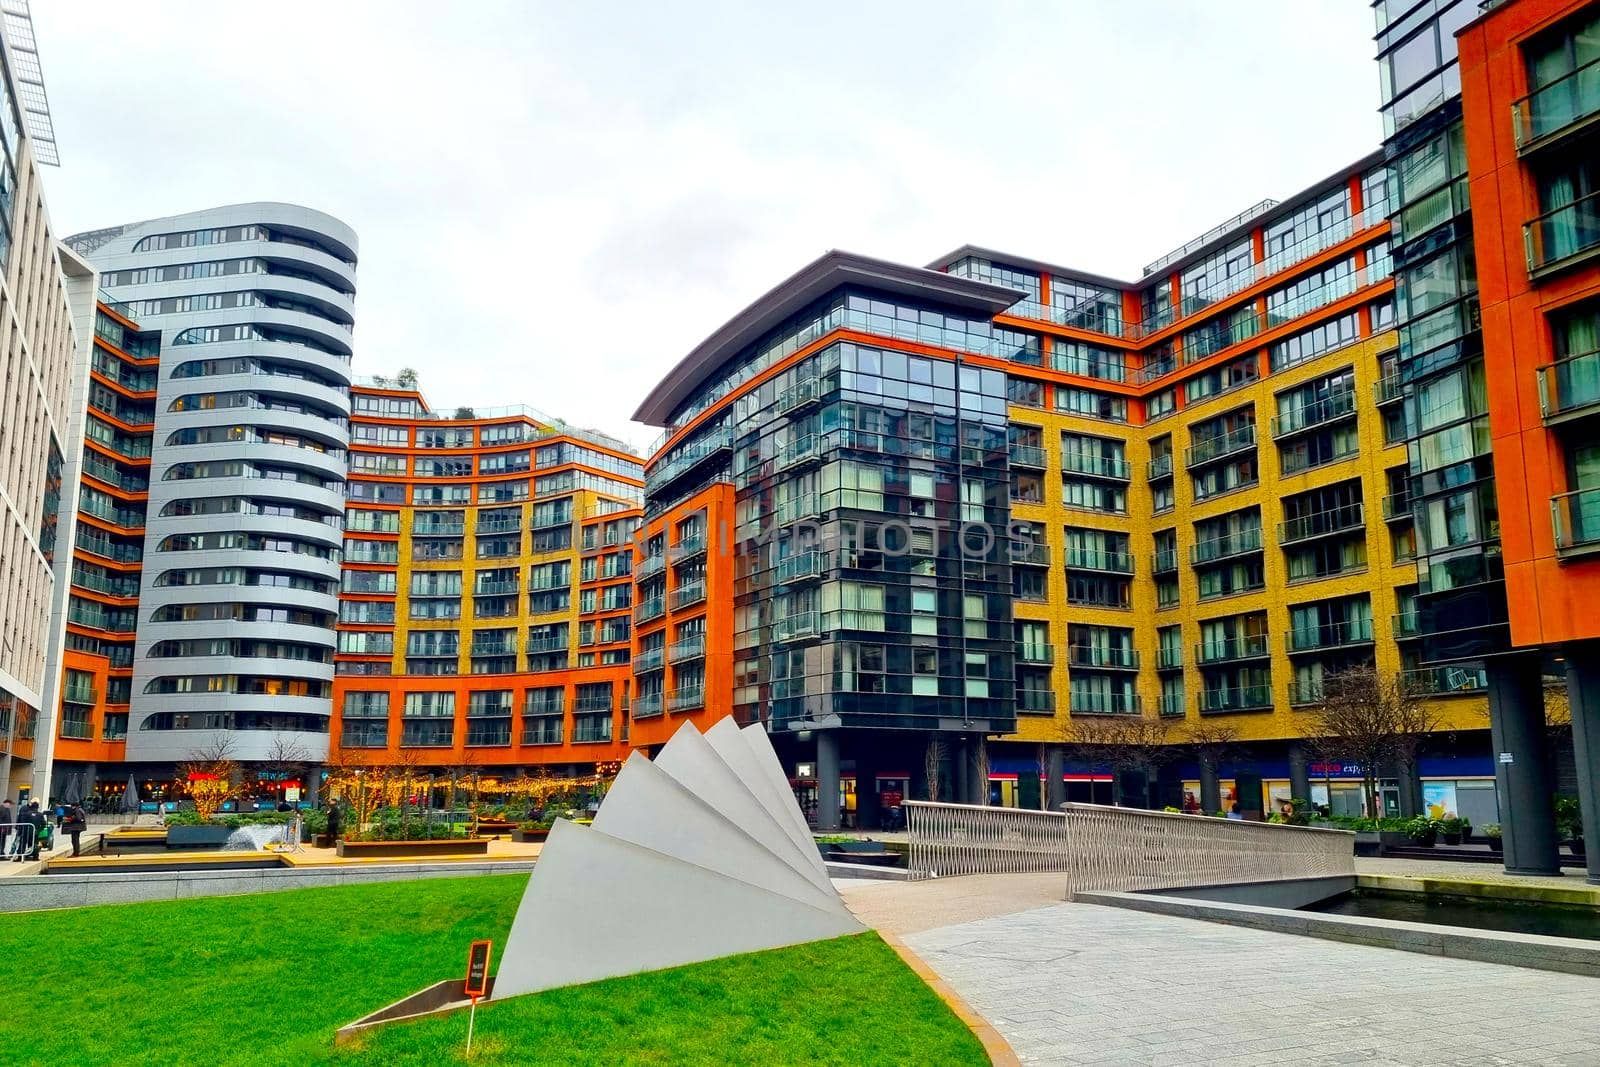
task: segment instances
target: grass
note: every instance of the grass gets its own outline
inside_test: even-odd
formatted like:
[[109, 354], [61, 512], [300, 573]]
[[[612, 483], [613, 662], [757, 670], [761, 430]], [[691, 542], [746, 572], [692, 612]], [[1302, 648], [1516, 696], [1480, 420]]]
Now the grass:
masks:
[[[335, 1028], [442, 978], [461, 974], [469, 941], [489, 936], [501, 947], [527, 880], [520, 875], [389, 883], [0, 916], [0, 988], [11, 990], [17, 1010], [0, 1013], [0, 1045], [6, 1064], [222, 1064], [463, 1062], [464, 1013], [374, 1030], [354, 1046], [332, 1048]], [[849, 1063], [909, 1060], [950, 1064], [987, 1062], [978, 1041], [876, 935], [868, 934], [557, 990], [479, 1007], [471, 1063]]]

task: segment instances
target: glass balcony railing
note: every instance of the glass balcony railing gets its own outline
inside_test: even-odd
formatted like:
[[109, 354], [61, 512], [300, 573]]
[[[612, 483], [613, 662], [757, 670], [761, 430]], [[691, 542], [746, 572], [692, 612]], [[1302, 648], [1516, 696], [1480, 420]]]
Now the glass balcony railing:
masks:
[[1014, 465], [1038, 469], [1044, 469], [1046, 465], [1046, 452], [1042, 447], [1012, 442], [1009, 446], [1010, 461]]
[[804, 611], [773, 621], [773, 640], [781, 642], [799, 640], [816, 636], [821, 632], [818, 611]]
[[1147, 467], [1147, 476], [1150, 481], [1155, 481], [1171, 477], [1173, 473], [1173, 457], [1170, 453], [1156, 458], [1149, 461]]
[[1127, 552], [1087, 547], [1068, 546], [1065, 553], [1065, 565], [1070, 569], [1098, 571], [1121, 574], [1134, 574], [1134, 566], [1131, 554]]
[[1579, 415], [1600, 412], [1600, 349], [1566, 357], [1538, 369], [1538, 385], [1542, 415], [1547, 420], [1564, 420]]
[[1018, 688], [1016, 692], [1016, 707], [1019, 712], [1042, 713], [1050, 713], [1055, 711], [1055, 695], [1053, 691], [1040, 689]]
[[1157, 670], [1166, 670], [1181, 669], [1183, 665], [1183, 650], [1179, 647], [1160, 647], [1157, 652]]
[[1393, 634], [1396, 640], [1412, 638], [1419, 635], [1419, 613], [1414, 610], [1394, 614], [1391, 620]]
[[1557, 269], [1600, 250], [1600, 192], [1596, 192], [1552, 210], [1525, 224], [1524, 231], [1527, 264], [1530, 274], [1537, 275]]
[[63, 700], [69, 703], [92, 705], [97, 702], [97, 693], [93, 685], [77, 685], [69, 684], [63, 687]]
[[1072, 691], [1069, 695], [1069, 709], [1072, 714], [1123, 714], [1136, 715], [1141, 713], [1142, 703], [1139, 695], [1131, 692]]
[[1152, 573], [1156, 575], [1171, 573], [1178, 569], [1176, 548], [1156, 549], [1153, 558]]
[[779, 584], [806, 580], [820, 576], [827, 566], [827, 554], [821, 551], [811, 550], [779, 560], [774, 569], [774, 581]]
[[1123, 670], [1138, 670], [1140, 662], [1139, 654], [1135, 649], [1124, 647], [1085, 645], [1068, 645], [1068, 661], [1071, 666], [1091, 668]]
[[668, 649], [668, 659], [672, 664], [703, 658], [705, 654], [705, 635], [693, 635], [674, 642]]
[[1197, 542], [1191, 549], [1191, 562], [1197, 565], [1261, 551], [1263, 546], [1262, 533], [1259, 527], [1246, 527], [1224, 535], [1213, 537]]
[[1320, 679], [1310, 678], [1296, 678], [1290, 682], [1289, 691], [1289, 700], [1291, 705], [1302, 706], [1320, 703], [1323, 698], [1323, 686]]
[[1439, 696], [1469, 695], [1487, 692], [1487, 675], [1484, 668], [1448, 666], [1443, 667], [1415, 669], [1401, 672], [1400, 679], [1403, 685], [1417, 694]]
[[820, 401], [822, 394], [822, 381], [814, 376], [800, 381], [780, 395], [778, 399], [778, 409], [780, 414], [788, 414], [803, 410]]
[[672, 607], [677, 610], [702, 602], [706, 599], [706, 583], [702, 580], [696, 580], [676, 588], [672, 594]]
[[670, 691], [667, 695], [667, 707], [669, 711], [676, 712], [702, 708], [704, 704], [704, 691], [702, 686], [686, 686]]
[[665, 611], [665, 597], [657, 596], [640, 602], [635, 610], [635, 617], [638, 622], [642, 623], [654, 620], [664, 615]]
[[652, 649], [645, 650], [633, 657], [632, 665], [633, 671], [636, 675], [662, 669], [664, 662], [665, 647], [657, 647]]
[[792, 441], [779, 451], [776, 464], [777, 469], [784, 470], [822, 459], [816, 434], [807, 434]]
[[60, 737], [70, 739], [93, 739], [93, 723], [84, 721], [68, 719], [64, 719], [61, 723], [58, 732]]
[[1293, 627], [1287, 633], [1288, 650], [1292, 653], [1353, 646], [1368, 643], [1373, 640], [1372, 620], [1368, 618]]
[[1600, 552], [1600, 487], [1553, 496], [1551, 503], [1555, 546], [1558, 556], [1568, 557]]
[[1331, 423], [1355, 415], [1355, 393], [1351, 389], [1332, 393], [1306, 404], [1291, 408], [1272, 418], [1272, 435], [1276, 439]]
[[1253, 634], [1234, 637], [1225, 637], [1202, 641], [1195, 646], [1197, 663], [1208, 664], [1266, 658], [1270, 657], [1270, 643], [1267, 634]]
[[1567, 130], [1600, 116], [1600, 59], [1596, 59], [1512, 103], [1512, 114], [1515, 143], [1520, 152], [1539, 142], [1553, 138]]
[[642, 581], [654, 575], [664, 571], [666, 564], [665, 556], [658, 555], [644, 557], [639, 563], [635, 571], [635, 577], [637, 581]]
[[1186, 450], [1186, 464], [1190, 467], [1219, 460], [1254, 448], [1256, 444], [1256, 428], [1252, 422], [1230, 431], [1195, 440]]
[[1062, 467], [1064, 471], [1111, 479], [1126, 481], [1131, 477], [1129, 464], [1124, 458], [1112, 456], [1104, 456], [1064, 450], [1061, 456]]
[[1212, 688], [1201, 692], [1200, 709], [1202, 713], [1210, 713], [1266, 709], [1273, 705], [1270, 687], [1255, 685], [1251, 686]]
[[633, 702], [631, 713], [634, 720], [658, 717], [663, 713], [663, 695], [659, 693], [639, 695]]
[[1362, 504], [1356, 503], [1328, 509], [1293, 518], [1279, 524], [1279, 543], [1284, 544], [1361, 529], [1364, 523], [1364, 509]]
[[1383, 499], [1383, 512], [1386, 522], [1392, 522], [1408, 520], [1413, 519], [1412, 505], [1413, 501], [1409, 489], [1386, 494]]
[[1034, 644], [1018, 644], [1016, 651], [1016, 658], [1019, 663], [1036, 665], [1047, 665], [1053, 663], [1054, 659], [1053, 649], [1050, 645]]
[[1403, 386], [1401, 378], [1397, 373], [1383, 377], [1374, 383], [1374, 398], [1376, 403], [1381, 406], [1403, 399]]
[[1183, 717], [1186, 713], [1185, 700], [1182, 693], [1162, 693], [1159, 699], [1159, 714], [1163, 717]]

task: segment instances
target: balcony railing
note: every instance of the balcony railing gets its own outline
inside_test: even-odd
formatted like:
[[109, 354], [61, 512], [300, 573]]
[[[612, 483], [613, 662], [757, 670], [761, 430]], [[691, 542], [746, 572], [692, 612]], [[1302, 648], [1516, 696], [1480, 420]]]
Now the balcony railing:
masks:
[[657, 596], [640, 602], [635, 609], [635, 618], [637, 622], [642, 623], [652, 621], [661, 617], [665, 614], [665, 597]]
[[1292, 628], [1287, 633], [1288, 648], [1291, 653], [1346, 647], [1368, 643], [1373, 640], [1372, 620], [1368, 618], [1316, 624]]
[[1356, 503], [1336, 507], [1287, 520], [1279, 524], [1278, 528], [1280, 545], [1326, 536], [1334, 535], [1361, 528], [1364, 523], [1364, 509], [1362, 504]]
[[1153, 557], [1152, 572], [1155, 576], [1175, 572], [1178, 568], [1176, 548], [1156, 549]]
[[1261, 551], [1263, 546], [1260, 527], [1245, 527], [1223, 535], [1212, 537], [1198, 542], [1191, 548], [1191, 562], [1197, 565]]
[[807, 434], [790, 442], [779, 451], [776, 464], [777, 470], [784, 470], [821, 459], [821, 453], [816, 434]]
[[506, 518], [499, 518], [479, 519], [476, 526], [476, 532], [480, 534], [498, 534], [520, 532], [522, 525], [520, 516]]
[[662, 669], [665, 657], [665, 647], [657, 647], [642, 651], [633, 657], [632, 664], [633, 673], [640, 674]]
[[1093, 455], [1075, 451], [1062, 451], [1061, 458], [1063, 471], [1116, 480], [1125, 481], [1131, 479], [1130, 466], [1125, 458]]
[[474, 597], [513, 595], [519, 593], [519, 582], [515, 579], [493, 581], [479, 581], [472, 592]]
[[1291, 408], [1272, 418], [1272, 435], [1277, 439], [1332, 423], [1355, 414], [1355, 394], [1353, 390], [1341, 390], [1298, 407]]
[[675, 611], [702, 602], [706, 599], [706, 584], [704, 580], [698, 580], [684, 584], [675, 589], [672, 594], [672, 606]]
[[663, 713], [663, 696], [660, 692], [638, 696], [634, 700], [631, 711], [632, 718], [636, 720], [658, 717]]
[[673, 643], [668, 650], [668, 658], [671, 663], [675, 664], [686, 661], [703, 658], [705, 654], [705, 639], [702, 634], [681, 639]]
[[439, 522], [431, 523], [418, 523], [414, 524], [411, 531], [413, 536], [429, 537], [444, 536], [463, 536], [465, 531], [465, 525], [464, 521], [444, 523]]
[[1291, 681], [1289, 689], [1289, 701], [1292, 706], [1302, 706], [1320, 703], [1323, 699], [1323, 686], [1320, 679], [1298, 678]]
[[1092, 668], [1124, 670], [1137, 670], [1139, 666], [1139, 654], [1135, 649], [1118, 647], [1089, 645], [1068, 645], [1068, 663], [1072, 666]]
[[1218, 638], [1201, 642], [1195, 646], [1197, 663], [1208, 664], [1266, 658], [1270, 657], [1270, 641], [1266, 634], [1253, 634], [1236, 637]]
[[818, 636], [820, 632], [820, 622], [818, 612], [813, 610], [800, 612], [783, 618], [776, 619], [773, 623], [773, 640], [780, 642], [795, 641]]
[[1050, 713], [1054, 712], [1056, 704], [1054, 692], [1050, 690], [1019, 688], [1016, 691], [1016, 707], [1019, 712], [1042, 713]]
[[812, 518], [820, 514], [819, 497], [814, 494], [806, 494], [779, 502], [770, 514], [773, 523], [779, 526], [787, 526], [798, 522], [803, 519]]
[[1181, 669], [1183, 665], [1183, 651], [1181, 647], [1159, 647], [1157, 651], [1157, 670], [1166, 670]]
[[1150, 460], [1147, 465], [1147, 476], [1149, 481], [1155, 481], [1171, 477], [1174, 469], [1173, 457], [1170, 453]]
[[642, 581], [665, 570], [666, 562], [665, 556], [658, 555], [654, 556], [647, 556], [642, 559], [635, 570], [634, 576], [637, 581]]
[[1122, 574], [1134, 574], [1134, 566], [1131, 554], [1127, 552], [1093, 548], [1068, 546], [1065, 552], [1065, 562], [1068, 569], [1088, 570]]
[[1512, 103], [1513, 130], [1517, 149], [1522, 152], [1542, 141], [1551, 140], [1600, 116], [1600, 60], [1594, 60]]
[[1538, 368], [1539, 393], [1542, 415], [1546, 421], [1564, 421], [1577, 416], [1600, 412], [1600, 349], [1570, 356]]
[[1558, 557], [1571, 558], [1600, 551], [1600, 487], [1553, 496], [1551, 503], [1555, 546]]
[[1210, 713], [1266, 709], [1272, 706], [1271, 687], [1263, 685], [1236, 687], [1225, 687], [1202, 690], [1199, 709], [1203, 713]]
[[672, 546], [671, 554], [673, 562], [677, 562], [690, 559], [705, 552], [707, 543], [704, 531], [695, 530], [686, 533]]
[[1409, 489], [1386, 494], [1383, 499], [1383, 512], [1386, 522], [1392, 522], [1408, 520], [1413, 518], [1412, 505], [1412, 498]]
[[646, 478], [646, 492], [653, 492], [661, 488], [707, 459], [732, 448], [731, 432], [725, 427], [713, 431], [697, 440], [684, 445], [672, 459], [651, 469]]
[[496, 642], [472, 643], [470, 647], [470, 656], [477, 657], [514, 656], [517, 650], [515, 641], [506, 641], [504, 642]]
[[1009, 452], [1010, 460], [1013, 465], [1039, 469], [1046, 469], [1046, 450], [1042, 447], [1014, 442], [1009, 444]]
[[1419, 612], [1413, 611], [1395, 613], [1391, 618], [1392, 628], [1395, 639], [1406, 639], [1418, 636], [1419, 632]]
[[97, 702], [97, 691], [93, 685], [74, 685], [70, 684], [63, 687], [63, 701], [70, 703], [92, 705]]
[[821, 379], [815, 377], [810, 377], [801, 380], [778, 396], [778, 412], [785, 415], [800, 411], [820, 402], [822, 391]]
[[1182, 693], [1164, 693], [1160, 696], [1158, 706], [1159, 714], [1163, 717], [1183, 717], [1186, 713], [1185, 699]]
[[1487, 692], [1487, 672], [1482, 668], [1446, 666], [1403, 671], [1400, 675], [1401, 682], [1413, 692], [1424, 695], [1441, 696], [1470, 695]]
[[1600, 192], [1595, 192], [1550, 211], [1525, 224], [1524, 231], [1527, 264], [1530, 274], [1536, 276], [1558, 269], [1600, 250]]
[[93, 739], [93, 726], [92, 722], [77, 720], [63, 719], [59, 727], [58, 733], [60, 737], [70, 739]]
[[578, 743], [591, 743], [608, 742], [612, 740], [612, 720], [609, 715], [602, 717], [597, 715], [589, 718], [579, 718], [574, 720], [573, 742]]
[[704, 708], [704, 686], [687, 686], [669, 691], [666, 695], [666, 704], [668, 711], [677, 712]]
[[1374, 400], [1377, 405], [1383, 406], [1403, 399], [1403, 386], [1401, 378], [1397, 373], [1380, 379], [1374, 383]]
[[1038, 665], [1047, 665], [1054, 662], [1054, 649], [1049, 645], [1024, 643], [1017, 646], [1016, 657], [1018, 663]]
[[1069, 696], [1069, 711], [1073, 714], [1123, 714], [1136, 715], [1141, 713], [1143, 703], [1137, 693], [1116, 692], [1072, 691]]
[[1186, 465], [1191, 467], [1216, 461], [1253, 449], [1257, 441], [1256, 428], [1253, 423], [1247, 423], [1231, 431], [1200, 439], [1189, 445], [1186, 451]]
[[820, 576], [827, 567], [827, 553], [816, 550], [809, 550], [778, 561], [774, 568], [773, 581], [780, 584], [802, 581]]

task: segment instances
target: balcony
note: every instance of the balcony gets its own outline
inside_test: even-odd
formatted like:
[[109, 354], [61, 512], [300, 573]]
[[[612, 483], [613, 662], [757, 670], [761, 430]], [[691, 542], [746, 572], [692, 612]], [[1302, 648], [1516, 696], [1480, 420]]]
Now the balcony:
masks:
[[1147, 479], [1153, 482], [1172, 477], [1174, 471], [1173, 456], [1169, 454], [1157, 457], [1149, 461], [1147, 465]]
[[821, 461], [822, 456], [817, 436], [813, 434], [808, 434], [792, 441], [780, 450], [776, 459], [776, 470], [786, 470]]
[[1441, 696], [1473, 695], [1487, 692], [1487, 675], [1483, 668], [1449, 666], [1416, 669], [1401, 672], [1400, 680], [1409, 690], [1420, 695]]
[[1396, 613], [1391, 618], [1392, 630], [1395, 640], [1402, 640], [1414, 638], [1419, 636], [1419, 612], [1413, 611]]
[[465, 529], [464, 521], [453, 522], [415, 523], [411, 532], [414, 537], [459, 537], [464, 535]]
[[1402, 400], [1404, 395], [1402, 380], [1398, 373], [1381, 378], [1373, 386], [1375, 404], [1381, 407]]
[[820, 623], [818, 611], [804, 611], [773, 621], [773, 641], [778, 642], [792, 642], [815, 639], [820, 635]]
[[1047, 469], [1046, 452], [1042, 447], [1032, 445], [1013, 442], [1008, 446], [1011, 465], [1037, 469]]
[[1068, 664], [1075, 667], [1115, 670], [1139, 670], [1139, 653], [1131, 648], [1089, 645], [1068, 645]]
[[689, 472], [703, 462], [731, 450], [732, 446], [731, 432], [725, 426], [679, 447], [671, 459], [653, 468], [646, 476], [646, 494], [654, 494], [680, 476]]
[[1016, 659], [1019, 664], [1048, 665], [1054, 662], [1053, 648], [1046, 644], [1037, 644], [1025, 643], [1017, 645], [1016, 654]]
[[556, 745], [562, 742], [563, 721], [560, 717], [553, 718], [525, 720], [521, 740], [522, 745]]
[[1157, 651], [1157, 670], [1162, 671], [1183, 669], [1183, 651], [1181, 647], [1159, 647]]
[[1208, 665], [1271, 658], [1270, 643], [1267, 634], [1253, 634], [1236, 637], [1226, 637], [1203, 641], [1195, 646], [1196, 660], [1203, 665]]
[[778, 396], [777, 407], [780, 415], [789, 415], [802, 412], [820, 403], [823, 393], [821, 380], [816, 377], [810, 377], [801, 380]]
[[1153, 558], [1152, 575], [1162, 575], [1176, 572], [1178, 568], [1176, 548], [1156, 549]]
[[1126, 459], [1118, 457], [1086, 454], [1081, 452], [1063, 451], [1061, 455], [1062, 470], [1066, 472], [1124, 482], [1131, 479], [1130, 466]]
[[1409, 489], [1386, 494], [1383, 499], [1383, 513], [1385, 521], [1390, 523], [1413, 520], [1412, 499]]
[[1191, 561], [1195, 566], [1262, 551], [1262, 535], [1259, 527], [1247, 527], [1229, 533], [1199, 541], [1191, 548]]
[[659, 646], [641, 652], [633, 658], [632, 665], [633, 673], [637, 675], [659, 670], [663, 668], [665, 657], [665, 648]]
[[659, 717], [663, 710], [663, 695], [659, 693], [641, 695], [635, 698], [631, 711], [632, 719], [637, 720]]
[[827, 553], [816, 550], [809, 550], [778, 561], [773, 572], [773, 581], [777, 584], [790, 584], [819, 578], [827, 566]]
[[1139, 715], [1142, 710], [1142, 701], [1138, 694], [1126, 692], [1089, 692], [1071, 691], [1069, 698], [1069, 710], [1071, 714]]
[[1270, 709], [1273, 705], [1270, 686], [1256, 686], [1226, 687], [1202, 690], [1200, 701], [1200, 711], [1204, 714]]
[[91, 684], [68, 684], [62, 688], [62, 700], [67, 703], [87, 705], [94, 705], [98, 698], [96, 688]]
[[658, 555], [644, 557], [639, 563], [634, 573], [635, 581], [642, 582], [657, 574], [664, 572], [666, 564], [666, 556]]
[[1287, 520], [1278, 525], [1278, 542], [1282, 545], [1361, 530], [1364, 525], [1364, 509], [1362, 504], [1356, 503], [1336, 507]]
[[512, 641], [486, 642], [473, 642], [470, 647], [470, 657], [493, 657], [516, 656], [516, 642]]
[[519, 582], [515, 579], [493, 581], [481, 581], [476, 584], [473, 593], [473, 597], [516, 595], [519, 591]]
[[1320, 623], [1292, 628], [1286, 634], [1288, 651], [1292, 654], [1357, 646], [1371, 643], [1374, 639], [1371, 619], [1353, 619], [1339, 622]]
[[665, 597], [657, 596], [640, 602], [635, 609], [635, 621], [641, 624], [653, 621], [662, 617], [665, 613]]
[[1548, 212], [1525, 224], [1524, 233], [1527, 265], [1530, 276], [1538, 278], [1552, 274], [1590, 258], [1600, 251], [1600, 192], [1595, 192]]
[[1304, 706], [1318, 704], [1323, 700], [1323, 686], [1320, 679], [1307, 679], [1297, 678], [1291, 681], [1289, 689], [1289, 701], [1292, 706]]
[[1164, 693], [1160, 696], [1158, 706], [1159, 714], [1163, 717], [1183, 717], [1186, 713], [1185, 699], [1182, 693]]
[[1186, 448], [1186, 466], [1192, 468], [1218, 461], [1255, 449], [1257, 439], [1255, 423], [1247, 423], [1230, 431], [1197, 440]]
[[779, 526], [788, 526], [805, 519], [814, 518], [820, 514], [819, 498], [814, 494], [807, 494], [779, 502], [770, 514], [774, 523]]
[[569, 639], [566, 634], [556, 635], [529, 636], [526, 645], [526, 652], [530, 654], [540, 653], [563, 652], [568, 650]]
[[1513, 131], [1518, 154], [1527, 154], [1590, 126], [1600, 117], [1600, 60], [1594, 60], [1512, 103]]
[[612, 720], [608, 713], [603, 717], [597, 715], [587, 718], [574, 719], [573, 743], [600, 743], [612, 741]]
[[704, 707], [704, 686], [695, 685], [682, 687], [669, 691], [666, 695], [666, 707], [669, 712], [680, 712], [700, 709]]
[[520, 532], [522, 528], [521, 515], [509, 517], [480, 518], [476, 525], [476, 533], [481, 534], [503, 534]]
[[1538, 384], [1542, 415], [1546, 424], [1557, 424], [1600, 413], [1600, 349], [1567, 357], [1538, 369]]
[[671, 595], [673, 610], [680, 610], [702, 602], [706, 600], [706, 583], [702, 578], [685, 584], [675, 589]]
[[61, 738], [72, 739], [92, 740], [94, 735], [92, 722], [69, 719], [63, 719], [58, 730], [58, 734]]
[[695, 635], [675, 641], [668, 649], [668, 661], [674, 664], [704, 658], [705, 654], [705, 635]]
[[1128, 552], [1094, 548], [1068, 546], [1065, 553], [1065, 563], [1067, 568], [1130, 575], [1134, 573], [1133, 557]]
[[681, 562], [695, 557], [702, 554], [706, 551], [707, 544], [704, 532], [700, 530], [693, 530], [683, 534], [671, 549], [670, 554], [674, 563]]
[[1271, 419], [1272, 436], [1276, 440], [1355, 416], [1355, 394], [1353, 390], [1340, 390], [1300, 406], [1291, 408]]
[[1052, 714], [1055, 710], [1056, 704], [1054, 692], [1050, 690], [1019, 688], [1016, 691], [1016, 708], [1019, 713]]
[[1553, 531], [1557, 558], [1563, 560], [1578, 558], [1600, 552], [1600, 487], [1557, 495], [1551, 499]]

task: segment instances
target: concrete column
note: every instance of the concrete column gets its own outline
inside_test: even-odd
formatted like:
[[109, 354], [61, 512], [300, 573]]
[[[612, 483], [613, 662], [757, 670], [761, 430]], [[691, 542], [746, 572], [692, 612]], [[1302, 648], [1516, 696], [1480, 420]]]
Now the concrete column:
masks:
[[880, 825], [880, 807], [876, 779], [878, 762], [865, 743], [860, 743], [855, 756], [856, 824], [859, 829], [878, 829]]
[[1205, 814], [1211, 815], [1221, 809], [1220, 783], [1216, 758], [1212, 753], [1202, 752], [1200, 756], [1200, 803]]
[[1502, 829], [1505, 871], [1510, 874], [1547, 875], [1560, 873], [1552, 798], [1554, 783], [1546, 742], [1542, 684], [1537, 654], [1519, 653], [1491, 660], [1487, 665], [1491, 728]]
[[1288, 753], [1291, 799], [1310, 802], [1311, 794], [1307, 755], [1304, 745], [1297, 741], [1290, 743]]
[[1586, 846], [1588, 882], [1600, 886], [1600, 640], [1566, 647], [1567, 682], [1584, 840]]
[[818, 787], [818, 797], [816, 827], [819, 831], [834, 831], [840, 828], [840, 803], [839, 799], [840, 783], [838, 734], [832, 730], [816, 731], [816, 771]]
[[1066, 798], [1065, 784], [1063, 780], [1064, 768], [1063, 749], [1059, 746], [1052, 745], [1047, 749], [1045, 765], [1047, 808], [1051, 811], [1059, 811]]

